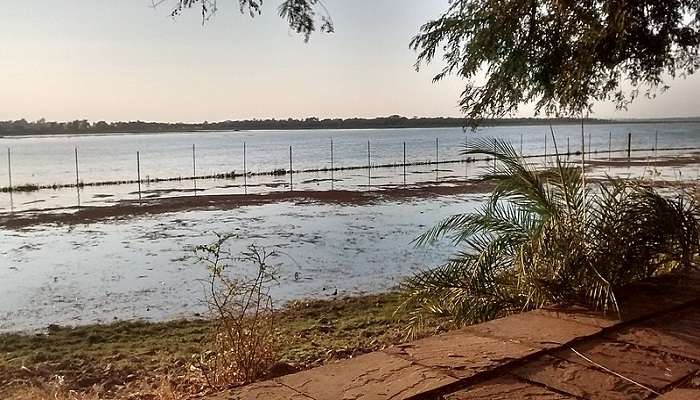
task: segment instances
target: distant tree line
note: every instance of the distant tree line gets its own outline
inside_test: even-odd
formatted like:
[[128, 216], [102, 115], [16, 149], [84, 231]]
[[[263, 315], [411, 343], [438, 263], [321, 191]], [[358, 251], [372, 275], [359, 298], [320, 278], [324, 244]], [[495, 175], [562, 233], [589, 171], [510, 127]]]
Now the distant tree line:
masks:
[[[301, 119], [260, 119], [194, 123], [170, 123], [135, 121], [123, 122], [114, 122], [79, 120], [64, 122], [47, 121], [43, 119], [32, 122], [23, 119], [12, 121], [0, 121], [0, 136], [56, 134], [132, 133], [183, 132], [201, 131], [270, 130], [331, 129], [433, 128], [438, 127], [465, 127], [465, 119], [448, 117], [417, 117], [409, 118], [397, 115], [376, 118], [322, 119], [312, 117]], [[533, 125], [554, 123], [555, 124], [581, 124], [581, 119], [568, 119], [512, 118], [485, 121], [484, 125]], [[587, 119], [585, 124], [610, 123], [614, 121], [595, 119]]]

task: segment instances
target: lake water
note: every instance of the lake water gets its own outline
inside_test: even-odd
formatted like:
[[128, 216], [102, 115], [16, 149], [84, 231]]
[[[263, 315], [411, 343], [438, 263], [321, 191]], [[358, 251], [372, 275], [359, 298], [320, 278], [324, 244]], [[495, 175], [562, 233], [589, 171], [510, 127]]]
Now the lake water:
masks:
[[[548, 126], [485, 127], [474, 133], [460, 128], [416, 129], [217, 132], [181, 133], [0, 138], [0, 148], [10, 148], [13, 186], [28, 184], [44, 185], [69, 184], [76, 182], [75, 149], [78, 148], [79, 176], [81, 182], [93, 182], [137, 179], [136, 152], [140, 151], [141, 179], [193, 176], [192, 146], [195, 145], [196, 174], [201, 176], [243, 170], [243, 145], [245, 141], [247, 172], [260, 172], [289, 168], [289, 147], [293, 149], [293, 166], [295, 170], [329, 168], [331, 164], [330, 143], [333, 139], [335, 168], [367, 165], [367, 143], [370, 142], [370, 161], [372, 165], [399, 163], [403, 162], [403, 146], [406, 142], [406, 158], [408, 163], [439, 160], [460, 160], [465, 141], [493, 137], [509, 140], [519, 151], [521, 138], [523, 154], [544, 154], [546, 137], [549, 155], [554, 152]], [[612, 150], [627, 149], [627, 134], [632, 132], [632, 149], [653, 148], [658, 131], [658, 148], [700, 147], [700, 123], [667, 123], [663, 124], [623, 124], [586, 126], [586, 151], [599, 152], [601, 157], [607, 157], [610, 133]], [[9, 193], [0, 193], [0, 210], [63, 207], [74, 206], [78, 202], [76, 189], [65, 189], [13, 194], [11, 202]], [[373, 170], [371, 181], [367, 179], [367, 172], [361, 170], [335, 172], [335, 189], [365, 190], [368, 185], [398, 184], [403, 181], [402, 168]], [[138, 198], [137, 184], [114, 186], [86, 187], [80, 190], [81, 205], [104, 205], [118, 200]], [[189, 180], [142, 185], [142, 195], [149, 197], [190, 195], [194, 183]], [[206, 194], [244, 193], [243, 179], [197, 180], [197, 188]], [[289, 177], [258, 176], [248, 179], [248, 193], [257, 193], [275, 190], [289, 190]], [[295, 175], [294, 189], [330, 190], [330, 172], [316, 172]], [[560, 152], [566, 152], [568, 138], [572, 152], [580, 149], [581, 127], [576, 125], [554, 126]], [[413, 166], [408, 168], [407, 183], [418, 183], [435, 179], [432, 166]], [[460, 178], [470, 174], [468, 168], [453, 166], [437, 179]], [[9, 186], [6, 158], [0, 165], [1, 186]], [[634, 156], [647, 156], [651, 153], [634, 152]]]
[[[224, 210], [198, 210], [81, 225], [42, 225], [0, 232], [0, 331], [40, 329], [50, 324], [80, 324], [138, 318], [153, 320], [192, 316], [203, 311], [201, 279], [207, 275], [203, 266], [193, 263], [190, 248], [213, 241], [215, 232], [239, 234], [229, 245], [234, 254], [252, 243], [280, 250], [281, 280], [272, 293], [278, 302], [310, 296], [323, 297], [388, 290], [416, 271], [441, 264], [455, 251], [447, 241], [426, 248], [415, 248], [410, 241], [445, 216], [472, 210], [484, 201], [485, 193], [358, 205], [281, 203]], [[334, 140], [335, 166], [361, 165], [367, 162], [366, 145], [371, 140], [372, 164], [401, 162], [404, 140], [409, 162], [435, 160], [435, 137], [439, 138], [439, 159], [457, 159], [467, 134], [470, 141], [482, 136], [510, 139], [518, 149], [522, 132], [524, 153], [543, 154], [546, 127], [491, 127], [472, 134], [458, 129], [399, 129], [393, 130], [257, 132], [217, 132], [185, 134], [2, 138], [0, 145], [11, 148], [13, 184], [70, 183], [74, 176], [74, 148], [78, 146], [81, 178], [85, 181], [126, 179], [135, 174], [135, 151], [141, 151], [142, 176], [187, 176], [191, 167], [191, 144], [196, 143], [198, 175], [242, 169], [242, 143], [247, 142], [249, 171], [262, 171], [285, 167], [290, 145], [294, 148], [294, 169], [330, 167], [330, 137]], [[591, 150], [601, 152], [597, 158], [607, 158], [609, 132], [613, 132], [613, 149], [626, 148], [627, 132], [633, 132], [633, 148], [653, 148], [657, 129], [660, 148], [700, 147], [700, 123], [657, 124], [591, 125], [585, 128], [591, 135]], [[474, 177], [490, 163], [433, 166], [409, 167], [408, 183]], [[74, 206], [76, 189], [14, 193], [14, 209]], [[102, 205], [136, 196], [132, 185], [86, 188], [80, 192], [85, 204]], [[335, 188], [366, 190], [368, 182], [366, 170], [336, 172]], [[330, 190], [326, 173], [295, 174], [295, 189]], [[253, 178], [249, 191], [289, 190], [286, 176]], [[569, 137], [572, 151], [580, 147], [580, 126], [555, 126], [560, 151], [564, 151]], [[241, 193], [240, 181], [208, 180], [196, 184], [207, 193]], [[402, 167], [372, 170], [372, 186], [402, 183]], [[697, 179], [697, 164], [659, 168], [663, 178]], [[143, 190], [157, 191], [160, 196], [182, 195], [191, 182], [171, 182]], [[608, 167], [594, 170], [594, 175], [641, 176], [645, 167]], [[634, 154], [635, 157], [654, 157], [653, 151]], [[9, 209], [8, 194], [2, 194], [3, 208]], [[670, 157], [685, 152], [659, 152]]]
[[51, 323], [74, 324], [136, 318], [156, 320], [190, 315], [204, 310], [200, 302], [204, 292], [200, 280], [206, 277], [205, 267], [192, 261], [191, 247], [215, 241], [214, 232], [238, 234], [238, 238], [230, 241], [228, 249], [235, 255], [253, 243], [282, 253], [273, 261], [280, 266], [280, 284], [273, 289], [273, 296], [278, 302], [303, 297], [331, 297], [336, 290], [341, 295], [381, 291], [397, 285], [401, 278], [417, 270], [444, 262], [451, 252], [449, 243], [439, 243], [433, 247], [416, 248], [410, 242], [439, 219], [455, 213], [473, 210], [485, 195], [464, 195], [423, 201], [407, 201], [355, 206], [339, 205], [297, 205], [286, 203], [247, 207], [224, 211], [193, 211], [77, 226], [42, 226], [5, 233], [0, 245], [0, 292], [0, 331], [41, 328]]

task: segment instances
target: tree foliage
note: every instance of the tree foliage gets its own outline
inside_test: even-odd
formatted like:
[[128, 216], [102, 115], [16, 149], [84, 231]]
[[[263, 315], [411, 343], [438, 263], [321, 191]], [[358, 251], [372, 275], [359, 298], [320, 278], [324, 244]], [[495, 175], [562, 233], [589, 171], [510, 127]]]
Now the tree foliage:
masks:
[[[304, 36], [305, 41], [309, 40], [311, 34], [318, 30], [327, 33], [332, 33], [334, 29], [332, 20], [328, 11], [321, 0], [285, 0], [278, 6], [278, 12], [279, 16], [286, 20], [292, 30]], [[176, 0], [171, 13], [173, 17], [180, 15], [185, 9], [200, 8], [203, 21], [209, 20], [217, 11], [217, 0]], [[263, 4], [263, 0], [237, 0], [240, 12], [254, 17], [262, 13]], [[169, 2], [168, 0], [160, 0], [154, 3], [154, 6]]]
[[[451, 74], [466, 79], [466, 86], [461, 95], [460, 106], [473, 125], [485, 118], [500, 118], [515, 113], [521, 104], [534, 103], [537, 114], [544, 113], [549, 116], [578, 116], [590, 110], [594, 102], [613, 101], [619, 109], [624, 109], [640, 94], [652, 97], [668, 88], [666, 82], [674, 77], [692, 75], [700, 65], [700, 0], [450, 0], [448, 8], [440, 17], [425, 23], [409, 45], [418, 52], [416, 68], [442, 57], [445, 66], [434, 78], [436, 82]], [[321, 0], [283, 0], [278, 9], [279, 15], [287, 21], [291, 29], [304, 36], [306, 42], [314, 31], [332, 32], [334, 28], [328, 11]], [[173, 17], [186, 9], [199, 7], [205, 21], [217, 11], [217, 0], [174, 0]], [[263, 0], [238, 0], [240, 11], [254, 16], [262, 12]]]
[[[666, 80], [681, 75], [694, 74], [700, 63], [698, 52], [700, 41], [700, 0], [452, 0], [448, 9], [442, 16], [425, 24], [411, 42], [411, 47], [418, 52], [416, 68], [441, 56], [445, 65], [435, 77], [436, 82], [449, 75], [459, 76], [467, 81], [459, 103], [469, 119], [475, 122], [486, 117], [500, 117], [514, 113], [522, 103], [535, 103], [537, 114], [577, 116], [589, 110], [595, 101], [613, 101], [622, 110], [641, 93], [651, 96], [666, 89]], [[480, 83], [481, 74], [485, 74], [485, 83]]]

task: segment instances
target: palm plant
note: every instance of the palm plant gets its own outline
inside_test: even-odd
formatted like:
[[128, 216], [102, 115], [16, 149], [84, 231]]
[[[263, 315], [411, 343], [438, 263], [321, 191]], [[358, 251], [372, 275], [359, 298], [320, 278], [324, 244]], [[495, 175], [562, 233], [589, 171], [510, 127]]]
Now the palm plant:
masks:
[[458, 325], [478, 322], [550, 304], [581, 304], [604, 310], [619, 310], [615, 292], [627, 283], [657, 275], [690, 268], [699, 248], [698, 206], [693, 198], [682, 192], [670, 195], [663, 195], [639, 181], [609, 179], [597, 184], [584, 184], [582, 168], [564, 162], [556, 154], [554, 168], [539, 169], [529, 164], [507, 141], [485, 139], [474, 141], [463, 154], [484, 154], [496, 159], [493, 171], [481, 178], [497, 183], [488, 200], [476, 213], [454, 215], [444, 220], [417, 239], [415, 243], [423, 245], [445, 237], [450, 238], [458, 250], [449, 262], [439, 267], [419, 273], [403, 282], [405, 301], [402, 306], [409, 309], [412, 315], [409, 331], [415, 333], [427, 318], [444, 317]]

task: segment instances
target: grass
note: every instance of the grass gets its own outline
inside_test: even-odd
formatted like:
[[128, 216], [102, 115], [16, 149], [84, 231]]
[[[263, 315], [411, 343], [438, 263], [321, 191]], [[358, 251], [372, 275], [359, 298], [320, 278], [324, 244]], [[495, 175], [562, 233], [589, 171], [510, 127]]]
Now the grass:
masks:
[[[115, 397], [139, 390], [158, 387], [163, 376], [186, 376], [192, 356], [208, 349], [210, 337], [210, 322], [205, 320], [178, 320], [158, 323], [138, 322], [117, 322], [106, 325], [95, 325], [72, 328], [54, 327], [46, 334], [0, 334], [0, 389], [0, 398], [10, 398], [13, 390], [23, 385], [36, 386], [49, 381], [56, 375], [63, 377], [67, 388], [86, 392], [96, 385], [102, 388], [104, 397]], [[272, 369], [274, 374], [282, 374], [320, 365], [332, 359], [339, 359], [380, 349], [403, 341], [407, 314], [393, 315], [401, 300], [397, 292], [329, 300], [314, 300], [293, 302], [280, 312], [277, 333], [281, 346], [280, 363]], [[436, 324], [430, 328], [434, 330], [441, 328]]]

